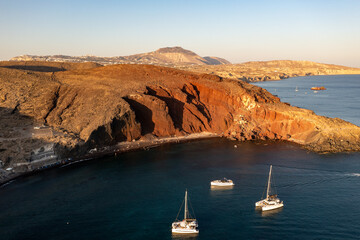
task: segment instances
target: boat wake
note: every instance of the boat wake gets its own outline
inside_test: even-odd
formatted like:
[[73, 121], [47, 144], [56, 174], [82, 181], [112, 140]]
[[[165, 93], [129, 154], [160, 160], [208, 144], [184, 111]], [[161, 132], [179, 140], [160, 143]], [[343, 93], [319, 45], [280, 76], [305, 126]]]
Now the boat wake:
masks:
[[318, 184], [327, 183], [334, 181], [336, 181], [344, 179], [349, 178], [349, 175], [340, 175], [342, 176], [337, 175], [336, 177], [325, 177], [317, 180], [305, 182], [303, 182], [291, 184], [281, 185], [277, 187], [280, 188], [289, 188], [305, 186]]
[[349, 178], [356, 177], [360, 177], [360, 173], [352, 173], [341, 171], [334, 170], [320, 169], [307, 168], [295, 167], [279, 165], [276, 166], [279, 167], [291, 169], [310, 171], [313, 171], [315, 175], [318, 175], [318, 179], [310, 181], [292, 183], [288, 184], [279, 185], [278, 188], [291, 188], [300, 186], [304, 186], [318, 184], [326, 183], [334, 181], [337, 181]]
[[360, 177], [360, 173], [350, 173], [346, 175], [351, 176]]

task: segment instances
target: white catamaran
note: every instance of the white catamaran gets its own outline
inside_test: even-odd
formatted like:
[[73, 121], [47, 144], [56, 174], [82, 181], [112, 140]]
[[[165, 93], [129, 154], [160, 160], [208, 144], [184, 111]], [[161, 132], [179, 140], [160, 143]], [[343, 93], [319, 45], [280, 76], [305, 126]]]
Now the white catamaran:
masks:
[[266, 198], [262, 200], [255, 203], [255, 204], [256, 207], [260, 207], [262, 211], [267, 211], [276, 209], [280, 208], [284, 206], [283, 201], [280, 201], [276, 194], [270, 195], [271, 189], [271, 182], [272, 164], [270, 167], [268, 182], [267, 187]]
[[[183, 234], [195, 234], [199, 233], [197, 220], [196, 219], [191, 217], [188, 210], [187, 189], [185, 192], [185, 196], [184, 203], [185, 201], [184, 212], [184, 219], [181, 221], [178, 220], [178, 215], [176, 218], [175, 222], [172, 223], [172, 233]], [[182, 204], [179, 211], [179, 214], [182, 207]]]

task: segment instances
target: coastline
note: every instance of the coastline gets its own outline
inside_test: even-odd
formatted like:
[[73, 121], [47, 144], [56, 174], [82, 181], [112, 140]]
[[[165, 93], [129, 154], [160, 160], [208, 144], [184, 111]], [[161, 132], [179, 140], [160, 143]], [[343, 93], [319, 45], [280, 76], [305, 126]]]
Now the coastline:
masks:
[[[147, 149], [166, 143], [185, 141], [195, 138], [204, 137], [198, 134], [176, 137], [158, 138], [153, 136], [171, 136], [204, 131], [217, 132], [222, 136], [241, 141], [250, 140], [285, 140], [301, 144], [306, 149], [321, 153], [330, 152], [360, 151], [360, 128], [354, 125], [337, 118], [329, 118], [317, 115], [311, 110], [303, 109], [281, 102], [280, 98], [261, 88], [241, 81], [237, 81], [212, 75], [198, 74], [162, 67], [132, 64], [134, 65], [119, 65], [74, 71], [65, 71], [54, 74], [34, 72], [30, 74], [14, 69], [1, 69], [0, 74], [5, 87], [1, 90], [2, 98], [0, 110], [5, 120], [1, 121], [0, 148], [0, 184], [22, 175], [53, 167], [105, 156], [109, 156], [137, 149]], [[33, 92], [23, 88], [24, 82], [29, 85], [34, 85]], [[115, 143], [128, 140], [133, 142]], [[105, 79], [108, 85], [103, 85]], [[37, 94], [43, 92], [49, 94]]]
[[72, 158], [62, 159], [57, 159], [55, 163], [46, 164], [38, 168], [23, 172], [11, 172], [6, 176], [0, 180], [0, 188], [1, 188], [14, 181], [19, 178], [32, 175], [50, 169], [58, 167], [63, 167], [69, 165], [80, 163], [86, 161], [93, 160], [104, 157], [116, 156], [119, 154], [133, 151], [142, 150], [148, 150], [152, 148], [157, 147], [164, 145], [177, 143], [181, 143], [198, 140], [222, 137], [219, 135], [214, 133], [206, 132], [199, 133], [195, 133], [182, 136], [178, 136], [164, 137], [152, 139], [148, 140], [142, 139], [136, 141], [128, 142], [120, 142], [117, 144], [112, 146], [108, 146], [98, 149], [92, 149], [86, 154], [82, 156]]

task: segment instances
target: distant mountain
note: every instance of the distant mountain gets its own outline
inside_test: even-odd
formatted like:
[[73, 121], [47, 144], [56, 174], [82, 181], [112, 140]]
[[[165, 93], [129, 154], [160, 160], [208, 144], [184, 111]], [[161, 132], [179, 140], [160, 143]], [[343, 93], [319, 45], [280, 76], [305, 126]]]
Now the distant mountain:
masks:
[[15, 57], [10, 59], [10, 61], [40, 61], [63, 62], [93, 62], [98, 63], [103, 65], [118, 64], [141, 64], [162, 65], [166, 66], [170, 65], [214, 65], [231, 64], [230, 62], [222, 58], [214, 57], [202, 57], [193, 52], [189, 50], [184, 49], [181, 47], [168, 47], [164, 48], [161, 48], [155, 51], [146, 53], [138, 54], [127, 56], [106, 57], [90, 56], [77, 56], [55, 55], [44, 56], [28, 55], [24, 55]]
[[203, 58], [208, 62], [208, 65], [216, 65], [231, 64], [231, 62], [230, 62], [225, 59], [217, 57], [210, 57], [208, 56]]

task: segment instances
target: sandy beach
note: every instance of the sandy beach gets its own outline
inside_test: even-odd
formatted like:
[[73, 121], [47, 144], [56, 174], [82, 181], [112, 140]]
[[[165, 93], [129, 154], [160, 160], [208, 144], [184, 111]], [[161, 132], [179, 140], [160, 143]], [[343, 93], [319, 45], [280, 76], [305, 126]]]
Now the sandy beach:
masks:
[[48, 161], [44, 161], [38, 162], [28, 163], [27, 168], [21, 168], [21, 171], [14, 168], [10, 170], [4, 170], [1, 172], [0, 187], [5, 185], [13, 181], [17, 178], [37, 173], [51, 168], [80, 163], [85, 161], [97, 159], [102, 157], [111, 156], [115, 156], [127, 152], [139, 150], [148, 150], [152, 148], [167, 144], [171, 144], [192, 141], [217, 137], [221, 137], [218, 135], [213, 133], [207, 132], [203, 132], [199, 133], [196, 133], [183, 136], [179, 136], [167, 137], [148, 139], [141, 139], [136, 141], [126, 142], [121, 142], [115, 145], [99, 148], [90, 149], [86, 155], [80, 156], [75, 156], [71, 158], [61, 159], [55, 159]]

